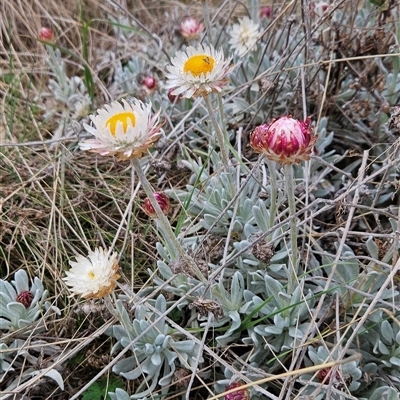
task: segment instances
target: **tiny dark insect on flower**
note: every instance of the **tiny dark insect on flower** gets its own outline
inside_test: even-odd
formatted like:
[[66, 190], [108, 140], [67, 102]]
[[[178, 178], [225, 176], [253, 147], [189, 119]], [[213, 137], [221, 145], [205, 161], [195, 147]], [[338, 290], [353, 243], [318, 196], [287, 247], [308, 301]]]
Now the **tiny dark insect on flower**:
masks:
[[209, 57], [205, 57], [203, 60], [205, 63], [210, 64], [210, 62]]

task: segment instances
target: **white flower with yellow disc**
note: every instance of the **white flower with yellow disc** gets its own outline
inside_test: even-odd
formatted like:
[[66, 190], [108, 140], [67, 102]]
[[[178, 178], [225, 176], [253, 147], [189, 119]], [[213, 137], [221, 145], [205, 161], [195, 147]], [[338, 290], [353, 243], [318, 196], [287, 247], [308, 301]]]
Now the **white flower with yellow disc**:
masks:
[[243, 57], [248, 51], [256, 49], [260, 33], [259, 30], [259, 25], [251, 20], [249, 17], [243, 17], [238, 23], [233, 25], [230, 34], [231, 37], [229, 41], [231, 48], [239, 57]]
[[227, 75], [233, 69], [230, 66], [230, 59], [225, 60], [222, 50], [218, 51], [212, 46], [206, 46], [200, 45], [197, 47], [188, 46], [185, 51], [178, 51], [172, 61], [172, 65], [167, 67], [168, 72], [166, 76], [168, 80], [167, 84], [167, 88], [174, 88], [172, 95], [181, 95], [187, 98], [195, 97], [201, 95], [205, 96], [212, 92], [220, 92], [223, 86], [227, 81]]
[[113, 102], [109, 105], [105, 105], [104, 108], [97, 110], [97, 115], [90, 116], [94, 127], [84, 123], [84, 128], [90, 133], [94, 135], [95, 139], [88, 139], [81, 142], [80, 145], [81, 150], [86, 150], [104, 155], [115, 156], [122, 160], [131, 159], [135, 157], [140, 158], [158, 139], [161, 134], [160, 127], [158, 123], [158, 114], [152, 116], [151, 109], [151, 104], [146, 104], [136, 99], [130, 103], [122, 99], [122, 103], [118, 102]]
[[118, 264], [117, 253], [109, 255], [107, 250], [101, 248], [97, 248], [93, 251], [89, 251], [88, 257], [84, 257], [80, 255], [76, 256], [76, 261], [70, 261], [71, 269], [65, 273], [67, 276], [63, 279], [70, 288], [69, 288], [73, 295], [79, 295], [85, 298], [101, 298], [110, 293], [115, 289], [116, 284], [116, 280], [121, 276], [117, 274]]

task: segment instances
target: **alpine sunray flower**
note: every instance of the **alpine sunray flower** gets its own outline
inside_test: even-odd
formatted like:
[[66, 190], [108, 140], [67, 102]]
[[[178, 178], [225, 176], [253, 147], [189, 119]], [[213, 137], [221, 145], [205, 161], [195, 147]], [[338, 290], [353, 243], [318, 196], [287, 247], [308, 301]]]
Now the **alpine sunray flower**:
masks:
[[69, 288], [73, 295], [80, 295], [84, 298], [101, 298], [110, 293], [115, 289], [116, 284], [116, 280], [121, 276], [117, 274], [118, 265], [117, 253], [109, 255], [107, 249], [97, 248], [93, 251], [89, 251], [88, 257], [84, 257], [80, 255], [76, 256], [76, 261], [70, 261], [71, 269], [65, 273], [67, 276], [63, 279], [70, 288]]
[[234, 52], [240, 57], [244, 56], [248, 50], [252, 49], [255, 50], [259, 34], [259, 25], [251, 20], [249, 17], [245, 17], [240, 20], [238, 24], [233, 25], [230, 33], [231, 39], [230, 37], [229, 43]]
[[187, 98], [195, 97], [201, 95], [205, 96], [212, 92], [220, 92], [227, 79], [227, 75], [233, 69], [229, 65], [231, 59], [225, 60], [222, 50], [216, 51], [213, 46], [206, 46], [200, 45], [197, 47], [188, 46], [186, 50], [177, 52], [175, 58], [172, 59], [172, 64], [166, 68], [170, 72], [165, 75], [168, 79], [167, 88], [174, 88], [172, 95], [182, 95]]
[[160, 126], [158, 123], [158, 114], [151, 116], [151, 103], [147, 104], [135, 99], [129, 103], [123, 99], [121, 103], [117, 102], [113, 102], [109, 105], [105, 105], [103, 109], [97, 109], [97, 115], [90, 116], [94, 126], [83, 124], [86, 130], [95, 136], [95, 138], [85, 140], [80, 143], [80, 149], [86, 150], [104, 155], [115, 156], [121, 160], [131, 159], [136, 157], [139, 158], [156, 142], [161, 134]]

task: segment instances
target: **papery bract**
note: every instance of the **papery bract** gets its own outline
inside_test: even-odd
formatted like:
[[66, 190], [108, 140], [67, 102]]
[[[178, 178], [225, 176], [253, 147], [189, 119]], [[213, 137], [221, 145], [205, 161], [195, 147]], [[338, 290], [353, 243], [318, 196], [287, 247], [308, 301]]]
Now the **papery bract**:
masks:
[[142, 79], [141, 84], [143, 88], [144, 88], [147, 93], [147, 94], [151, 94], [156, 90], [157, 86], [157, 81], [155, 77], [151, 75], [147, 75]]
[[[153, 195], [155, 200], [156, 200], [164, 214], [168, 214], [169, 209], [170, 205], [170, 200], [168, 196], [161, 192], [155, 192]], [[146, 198], [143, 205], [144, 212], [149, 216], [152, 217], [156, 217], [157, 214], [152, 205], [149, 198]]]
[[38, 37], [40, 40], [49, 42], [53, 41], [54, 37], [54, 33], [53, 32], [50, 28], [44, 27], [42, 27], [39, 31]]
[[[227, 400], [249, 400], [250, 396], [249, 392], [247, 388], [242, 388], [244, 389], [239, 389], [236, 391], [225, 395], [224, 399]], [[226, 387], [226, 391], [228, 391], [235, 388], [240, 388], [243, 384], [239, 382], [233, 382]]]
[[29, 308], [32, 303], [34, 296], [32, 292], [24, 290], [19, 293], [16, 299], [16, 301], [24, 305], [26, 307], [24, 308]]
[[197, 39], [199, 38], [204, 29], [204, 25], [197, 20], [199, 19], [192, 17], [188, 17], [183, 20], [182, 21], [179, 27], [179, 31], [182, 36], [188, 40], [192, 40]]
[[270, 6], [265, 6], [261, 8], [259, 14], [260, 18], [266, 17], [264, 18], [270, 18], [272, 14], [272, 10]]
[[309, 117], [304, 121], [300, 121], [289, 116], [285, 116], [271, 122], [271, 124], [264, 124], [256, 127], [250, 136], [250, 145], [256, 152], [265, 154], [268, 159], [279, 162], [283, 164], [291, 164], [309, 160], [314, 144], [316, 140], [316, 136], [312, 137], [312, 128], [310, 124], [311, 121]]

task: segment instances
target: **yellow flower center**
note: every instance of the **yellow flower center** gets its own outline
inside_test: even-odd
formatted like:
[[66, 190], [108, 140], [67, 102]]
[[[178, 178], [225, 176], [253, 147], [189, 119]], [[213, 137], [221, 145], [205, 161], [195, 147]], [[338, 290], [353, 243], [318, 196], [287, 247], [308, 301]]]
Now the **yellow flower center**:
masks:
[[196, 55], [191, 57], [186, 61], [182, 70], [186, 73], [190, 72], [197, 77], [203, 74], [209, 73], [213, 70], [215, 61], [211, 56], [205, 55]]
[[88, 278], [92, 280], [95, 279], [96, 276], [94, 272], [93, 271], [89, 271], [88, 274]]
[[122, 112], [117, 114], [116, 114], [109, 118], [106, 123], [106, 126], [109, 127], [111, 133], [115, 138], [116, 134], [117, 123], [120, 122], [122, 123], [124, 133], [126, 133], [128, 128], [128, 120], [130, 120], [132, 127], [134, 127], [136, 122], [136, 119], [134, 113], [130, 112]]

